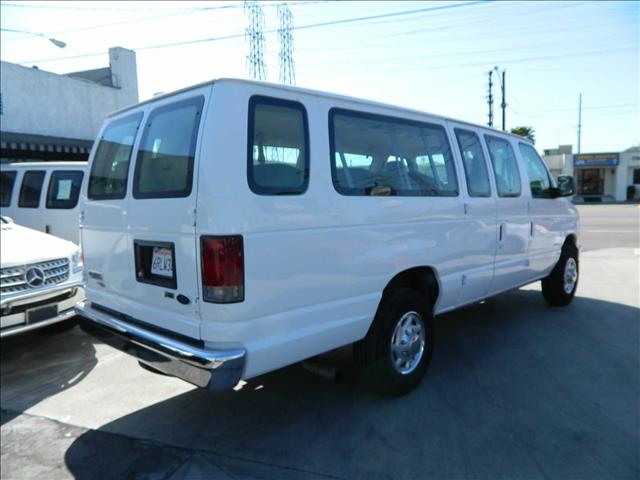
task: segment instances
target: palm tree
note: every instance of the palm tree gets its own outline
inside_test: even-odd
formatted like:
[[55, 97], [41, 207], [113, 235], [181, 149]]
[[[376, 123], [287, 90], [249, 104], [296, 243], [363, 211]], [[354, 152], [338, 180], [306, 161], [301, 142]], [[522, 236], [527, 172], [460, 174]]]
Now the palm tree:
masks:
[[535, 143], [535, 131], [533, 127], [529, 126], [522, 126], [518, 127], [515, 127], [511, 129], [511, 133], [513, 133], [517, 135], [519, 135], [528, 139], [532, 141], [531, 142]]

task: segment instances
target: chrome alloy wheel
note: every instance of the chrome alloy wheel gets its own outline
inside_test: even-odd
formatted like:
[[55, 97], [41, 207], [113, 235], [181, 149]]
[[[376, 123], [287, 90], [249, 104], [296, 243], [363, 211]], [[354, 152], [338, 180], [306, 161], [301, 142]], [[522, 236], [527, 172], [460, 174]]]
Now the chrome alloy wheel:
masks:
[[565, 264], [564, 274], [563, 278], [563, 282], [564, 290], [566, 294], [570, 294], [574, 289], [578, 279], [578, 272], [577, 263], [574, 258], [568, 258]]
[[426, 337], [425, 327], [421, 315], [414, 311], [411, 311], [404, 314], [397, 323], [391, 338], [391, 346], [390, 353], [393, 366], [401, 375], [407, 375], [414, 371], [421, 361], [425, 349]]

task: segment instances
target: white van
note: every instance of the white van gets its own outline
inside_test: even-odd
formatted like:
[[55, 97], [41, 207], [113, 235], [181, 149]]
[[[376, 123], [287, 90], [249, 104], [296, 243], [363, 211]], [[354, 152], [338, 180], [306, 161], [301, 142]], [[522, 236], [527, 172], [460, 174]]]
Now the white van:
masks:
[[354, 353], [371, 385], [398, 395], [416, 386], [425, 372], [434, 348], [432, 317], [436, 315], [541, 279], [545, 298], [553, 305], [568, 305], [575, 292], [578, 277], [577, 212], [566, 196], [573, 194], [572, 178], [565, 177], [558, 188], [529, 140], [485, 127], [403, 108], [287, 86], [239, 80], [218, 80], [159, 97], [113, 114], [105, 122], [90, 160], [90, 177], [82, 189], [81, 233], [87, 281], [87, 301], [76, 306], [86, 330], [139, 359], [145, 366], [211, 389], [230, 388], [235, 383], [355, 342]]
[[87, 166], [87, 162], [20, 162], [0, 165], [0, 209], [1, 215], [9, 217], [18, 224], [59, 237], [79, 244], [79, 208], [78, 203], [80, 190]]

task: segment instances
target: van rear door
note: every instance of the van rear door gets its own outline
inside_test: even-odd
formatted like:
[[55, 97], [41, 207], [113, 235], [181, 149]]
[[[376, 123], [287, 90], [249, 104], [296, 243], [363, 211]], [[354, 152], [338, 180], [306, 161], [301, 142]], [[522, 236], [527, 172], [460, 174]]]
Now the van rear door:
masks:
[[205, 98], [201, 93], [178, 99], [169, 99], [149, 110], [141, 136], [133, 172], [132, 197], [128, 207], [129, 243], [133, 256], [133, 282], [128, 296], [133, 300], [129, 314], [140, 320], [199, 339], [198, 265], [195, 232], [197, 185], [195, 171], [197, 144]]
[[[86, 203], [83, 236], [88, 276], [88, 298], [95, 303], [103, 302], [106, 307], [148, 324], [194, 338], [200, 338], [199, 281], [195, 229], [195, 210], [197, 194], [197, 155], [203, 112], [211, 87], [191, 91], [153, 102], [144, 108], [144, 116], [138, 129], [137, 139], [128, 168], [124, 167], [128, 174], [126, 199], [103, 201], [104, 208], [98, 210], [99, 201]], [[102, 289], [91, 289], [92, 262], [101, 262]], [[106, 208], [108, 204], [117, 208], [113, 210]], [[109, 294], [102, 298], [105, 289]]]

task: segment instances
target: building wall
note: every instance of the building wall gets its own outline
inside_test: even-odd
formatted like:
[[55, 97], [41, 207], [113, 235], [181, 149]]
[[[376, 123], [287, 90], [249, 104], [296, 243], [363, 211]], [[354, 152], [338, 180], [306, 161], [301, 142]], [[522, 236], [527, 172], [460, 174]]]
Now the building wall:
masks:
[[[605, 174], [604, 183], [604, 196], [616, 201], [626, 201], [627, 197], [627, 187], [633, 184], [633, 173], [635, 169], [640, 169], [640, 151], [633, 151], [619, 152], [619, 166], [611, 166], [593, 167], [604, 169]], [[560, 175], [567, 175], [576, 176], [573, 161], [573, 154], [560, 154], [558, 149], [545, 150], [544, 160], [555, 179]], [[636, 192], [635, 199], [640, 199], [640, 184], [636, 184]]]
[[91, 81], [52, 73], [1, 61], [0, 76], [0, 91], [2, 95], [3, 112], [0, 118], [0, 126], [3, 132], [22, 133], [47, 136], [93, 140], [97, 134], [106, 115], [113, 111], [138, 102], [137, 78], [135, 52], [118, 47], [109, 50], [110, 65], [114, 87], [101, 85]]

